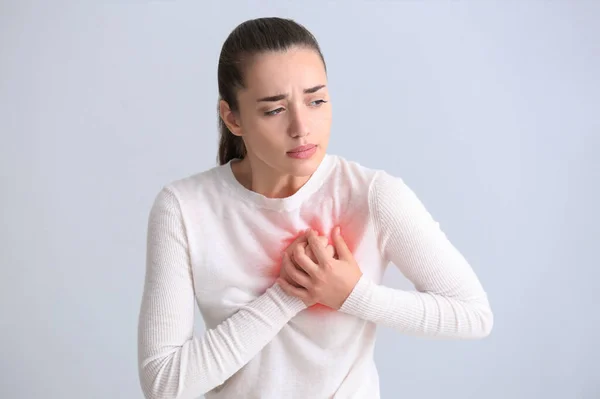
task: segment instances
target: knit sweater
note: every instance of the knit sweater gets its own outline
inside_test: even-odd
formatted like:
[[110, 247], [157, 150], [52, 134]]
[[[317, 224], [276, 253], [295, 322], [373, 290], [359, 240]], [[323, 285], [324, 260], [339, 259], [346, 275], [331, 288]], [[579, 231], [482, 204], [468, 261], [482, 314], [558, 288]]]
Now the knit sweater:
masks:
[[[195, 398], [204, 394], [207, 399], [243, 398], [264, 399], [379, 398], [379, 377], [373, 357], [377, 325], [387, 326], [405, 334], [456, 339], [475, 339], [487, 336], [492, 329], [493, 317], [486, 293], [465, 257], [455, 248], [419, 199], [401, 178], [328, 153], [308, 181], [294, 194], [285, 198], [269, 198], [245, 188], [233, 175], [230, 162], [172, 182], [162, 188], [156, 197], [149, 215], [146, 270], [138, 333], [139, 371], [142, 388], [146, 398]], [[319, 305], [307, 308], [300, 299], [287, 295], [276, 282], [284, 250], [301, 231], [311, 228], [329, 236], [333, 228], [338, 225], [363, 274], [339, 311]], [[414, 290], [393, 289], [380, 284], [388, 263], [395, 265], [414, 286]], [[194, 332], [194, 309], [197, 304], [206, 328], [202, 335]]]

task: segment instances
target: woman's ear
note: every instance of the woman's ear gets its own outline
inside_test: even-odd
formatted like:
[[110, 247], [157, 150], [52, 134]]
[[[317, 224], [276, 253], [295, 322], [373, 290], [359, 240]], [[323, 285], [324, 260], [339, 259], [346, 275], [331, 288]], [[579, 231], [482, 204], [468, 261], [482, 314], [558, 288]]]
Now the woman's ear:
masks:
[[228, 103], [223, 100], [219, 100], [219, 110], [220, 116], [224, 123], [227, 127], [231, 133], [237, 136], [242, 136], [242, 129], [239, 120], [238, 116], [231, 110]]

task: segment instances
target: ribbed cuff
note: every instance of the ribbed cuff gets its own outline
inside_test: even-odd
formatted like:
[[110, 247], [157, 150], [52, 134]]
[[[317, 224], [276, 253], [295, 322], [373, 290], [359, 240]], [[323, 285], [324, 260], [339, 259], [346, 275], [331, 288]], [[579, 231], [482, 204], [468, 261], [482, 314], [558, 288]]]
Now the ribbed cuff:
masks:
[[371, 281], [363, 274], [348, 297], [339, 309], [342, 312], [354, 315], [358, 315], [363, 314], [369, 305], [374, 283]]
[[269, 296], [270, 296], [286, 314], [292, 317], [301, 311], [307, 308], [306, 304], [299, 298], [288, 295], [281, 287], [278, 283], [276, 283], [268, 289]]

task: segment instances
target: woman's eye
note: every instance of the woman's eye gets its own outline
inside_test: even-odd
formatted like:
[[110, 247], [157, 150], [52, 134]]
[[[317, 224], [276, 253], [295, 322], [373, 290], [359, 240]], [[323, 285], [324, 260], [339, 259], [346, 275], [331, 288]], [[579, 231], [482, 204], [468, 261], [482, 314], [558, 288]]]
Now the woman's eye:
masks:
[[327, 101], [320, 99], [321, 100], [316, 100], [310, 103], [310, 104], [314, 106], [318, 106], [324, 103], [327, 103]]
[[271, 116], [276, 115], [283, 111], [284, 109], [285, 108], [281, 107], [271, 111], [266, 111], [264, 114], [267, 116]]

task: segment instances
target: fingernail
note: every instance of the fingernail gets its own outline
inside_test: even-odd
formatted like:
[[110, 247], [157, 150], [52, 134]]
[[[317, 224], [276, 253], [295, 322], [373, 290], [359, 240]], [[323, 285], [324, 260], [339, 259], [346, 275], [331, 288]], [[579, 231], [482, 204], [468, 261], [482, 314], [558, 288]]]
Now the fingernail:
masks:
[[336, 234], [340, 234], [341, 230], [339, 226], [337, 226], [335, 230], [335, 232]]

